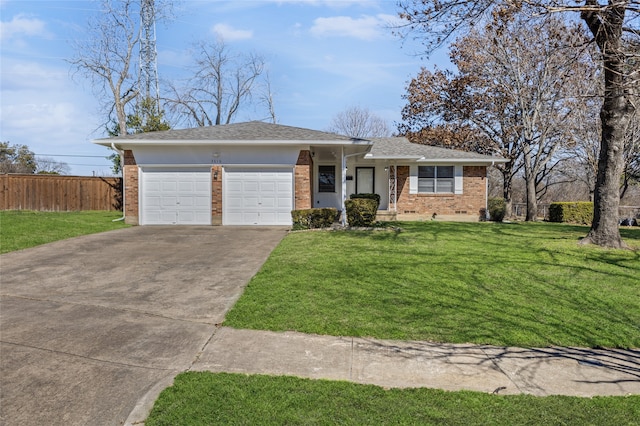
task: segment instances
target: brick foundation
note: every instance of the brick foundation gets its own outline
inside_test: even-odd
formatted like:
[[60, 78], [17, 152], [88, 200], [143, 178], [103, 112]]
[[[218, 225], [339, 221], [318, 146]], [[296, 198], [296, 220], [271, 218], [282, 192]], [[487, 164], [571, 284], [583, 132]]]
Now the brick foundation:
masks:
[[479, 217], [480, 210], [485, 208], [486, 198], [486, 166], [463, 166], [463, 194], [456, 195], [452, 194], [409, 194], [409, 166], [399, 166], [397, 171], [398, 189], [397, 211], [399, 215], [409, 215], [422, 218], [431, 217], [434, 213], [440, 216], [453, 216], [458, 215]]

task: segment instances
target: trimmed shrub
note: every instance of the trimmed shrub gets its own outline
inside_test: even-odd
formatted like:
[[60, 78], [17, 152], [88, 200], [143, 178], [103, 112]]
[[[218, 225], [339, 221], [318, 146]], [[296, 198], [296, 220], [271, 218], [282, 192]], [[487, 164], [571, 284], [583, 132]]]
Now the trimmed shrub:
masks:
[[337, 216], [337, 209], [333, 208], [310, 208], [312, 209], [294, 210], [291, 212], [293, 225], [292, 230], [310, 229], [331, 227]]
[[371, 193], [360, 193], [358, 194], [352, 194], [350, 195], [350, 199], [371, 199], [375, 200], [377, 204], [376, 209], [379, 207], [380, 203], [380, 196], [379, 194]]
[[549, 222], [569, 223], [582, 224], [587, 225], [591, 223], [593, 218], [593, 202], [556, 202], [549, 205]]
[[378, 201], [373, 198], [353, 198], [345, 201], [346, 215], [349, 226], [354, 227], [368, 227], [372, 225], [375, 220], [378, 206]]
[[488, 209], [484, 208], [481, 208], [479, 211], [479, 221], [482, 222], [486, 222], [488, 219]]
[[504, 198], [493, 198], [488, 200], [488, 204], [489, 220], [496, 222], [502, 222], [505, 216], [506, 212], [506, 204]]

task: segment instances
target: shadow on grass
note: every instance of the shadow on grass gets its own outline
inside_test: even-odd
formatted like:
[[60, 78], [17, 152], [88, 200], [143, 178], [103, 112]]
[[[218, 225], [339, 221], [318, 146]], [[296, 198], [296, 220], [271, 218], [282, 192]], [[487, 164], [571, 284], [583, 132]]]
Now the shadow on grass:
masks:
[[[256, 318], [231, 325], [258, 329], [268, 321], [272, 330], [295, 330], [312, 333], [399, 339], [524, 346], [640, 347], [640, 288], [634, 285], [640, 272], [638, 253], [577, 246], [573, 238], [585, 232], [586, 227], [551, 224], [512, 224], [421, 222], [401, 224], [403, 232], [356, 231], [300, 234], [288, 242], [287, 254], [280, 259], [279, 274], [256, 281], [255, 285], [268, 286], [254, 294], [251, 310], [268, 305], [263, 313], [243, 311], [236, 316]], [[295, 280], [287, 284], [286, 275], [295, 275]]]

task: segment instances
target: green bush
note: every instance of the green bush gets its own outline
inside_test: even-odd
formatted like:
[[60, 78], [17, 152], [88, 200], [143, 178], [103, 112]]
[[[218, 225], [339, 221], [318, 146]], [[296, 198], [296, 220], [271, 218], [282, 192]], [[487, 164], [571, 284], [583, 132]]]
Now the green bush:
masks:
[[375, 220], [378, 206], [378, 201], [373, 198], [354, 198], [345, 201], [345, 206], [347, 219], [349, 226], [356, 227], [367, 227], [372, 225]]
[[375, 200], [377, 204], [376, 209], [379, 207], [380, 203], [380, 196], [379, 194], [371, 193], [360, 193], [358, 194], [352, 194], [350, 195], [350, 199], [371, 199]]
[[550, 204], [549, 211], [549, 222], [584, 224], [587, 225], [591, 223], [593, 218], [593, 202], [556, 202]]
[[331, 227], [337, 216], [337, 209], [333, 208], [310, 208], [312, 209], [294, 210], [291, 212], [293, 225], [292, 230], [310, 229]]
[[506, 204], [504, 198], [493, 198], [488, 200], [489, 220], [496, 222], [502, 222], [505, 216], [506, 212]]

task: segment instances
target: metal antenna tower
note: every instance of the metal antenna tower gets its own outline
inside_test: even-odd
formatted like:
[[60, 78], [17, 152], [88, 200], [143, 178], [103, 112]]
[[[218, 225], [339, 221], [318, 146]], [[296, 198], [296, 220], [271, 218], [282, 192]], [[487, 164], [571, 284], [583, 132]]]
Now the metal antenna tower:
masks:
[[146, 99], [154, 99], [156, 102], [156, 108], [160, 108], [159, 101], [159, 91], [157, 65], [156, 35], [155, 32], [155, 13], [154, 0], [142, 0], [141, 12], [140, 43], [140, 68], [139, 81], [140, 95], [144, 95]]

